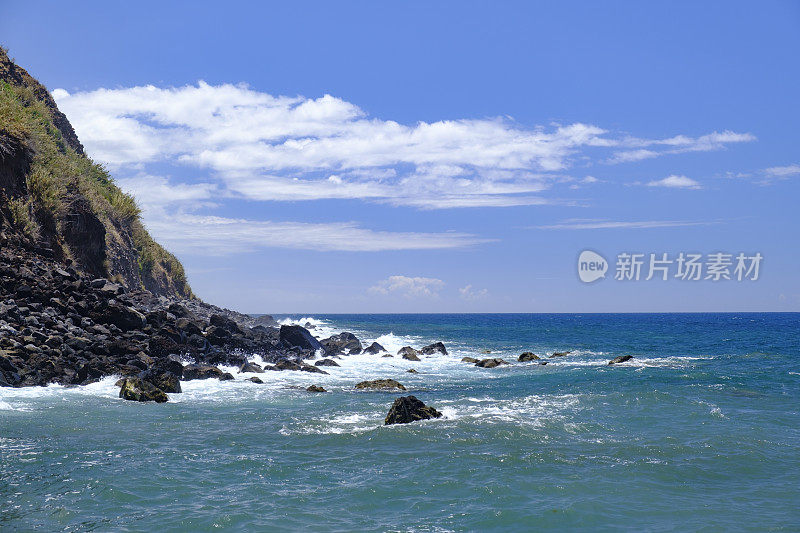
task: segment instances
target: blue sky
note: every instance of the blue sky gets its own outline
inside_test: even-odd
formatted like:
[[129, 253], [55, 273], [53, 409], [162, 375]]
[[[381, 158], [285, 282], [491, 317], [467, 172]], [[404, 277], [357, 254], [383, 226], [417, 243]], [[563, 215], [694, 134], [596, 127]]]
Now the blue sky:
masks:
[[[250, 312], [539, 312], [800, 310], [797, 204], [800, 178], [799, 119], [800, 4], [793, 2], [407, 2], [395, 4], [372, 2], [213, 3], [209, 2], [59, 3], [2, 1], [0, 38], [15, 59], [51, 89], [93, 158], [107, 165], [122, 187], [139, 197], [150, 232], [182, 259], [195, 292], [208, 301]], [[615, 257], [622, 252], [763, 254], [758, 281], [614, 281]], [[584, 285], [577, 277], [577, 256], [584, 248], [600, 252], [611, 264], [608, 278]]]

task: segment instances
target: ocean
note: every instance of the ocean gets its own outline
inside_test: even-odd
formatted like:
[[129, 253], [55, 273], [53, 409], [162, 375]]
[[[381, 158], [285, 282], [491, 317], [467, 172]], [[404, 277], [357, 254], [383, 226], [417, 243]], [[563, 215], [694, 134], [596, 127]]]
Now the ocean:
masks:
[[[280, 316], [283, 323], [313, 324], [317, 337], [346, 330], [355, 333], [365, 345], [376, 340], [393, 353], [403, 346], [443, 341], [450, 354], [424, 357], [418, 362], [372, 355], [345, 356], [325, 375], [286, 371], [257, 374], [266, 384], [245, 381], [251, 374], [236, 374], [236, 381], [190, 381], [164, 405], [120, 401], [113, 377], [88, 386], [0, 389], [0, 530], [83, 531], [465, 531], [589, 530], [593, 531], [800, 530], [800, 314], [464, 314]], [[403, 425], [382, 425], [395, 396], [411, 394], [442, 412], [443, 418]], [[407, 393], [355, 391], [355, 382], [377, 378], [395, 378], [409, 389]], [[462, 357], [501, 357], [513, 364], [488, 370], [460, 362]], [[550, 364], [515, 362], [522, 351], [534, 351]], [[609, 367], [608, 360], [628, 353], [634, 360]], [[310, 394], [303, 388], [322, 384], [330, 393]], [[549, 359], [551, 352], [569, 350], [569, 356]]]

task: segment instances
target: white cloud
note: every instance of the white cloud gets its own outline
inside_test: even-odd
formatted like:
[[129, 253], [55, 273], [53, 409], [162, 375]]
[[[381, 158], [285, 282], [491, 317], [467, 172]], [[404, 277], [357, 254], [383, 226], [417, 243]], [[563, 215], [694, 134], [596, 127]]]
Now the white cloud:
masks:
[[764, 172], [767, 176], [776, 177], [780, 178], [793, 176], [800, 175], [800, 165], [796, 164], [791, 164], [793, 165], [771, 167], [764, 170]]
[[438, 278], [416, 277], [411, 277], [399, 275], [393, 275], [369, 288], [369, 293], [384, 295], [397, 294], [407, 298], [432, 297], [438, 297], [438, 292], [444, 286], [444, 282]]
[[679, 227], [709, 225], [721, 223], [718, 221], [688, 221], [662, 220], [640, 221], [613, 221], [597, 219], [568, 219], [560, 222], [556, 224], [536, 226], [532, 229], [565, 229], [578, 230], [601, 229], [613, 229], [617, 228], [626, 229], [641, 229], [656, 228]]
[[176, 253], [222, 255], [247, 252], [268, 248], [280, 248], [328, 251], [372, 252], [394, 250], [415, 250], [460, 248], [483, 243], [488, 241], [469, 234], [451, 232], [435, 233], [399, 232], [379, 231], [363, 228], [353, 222], [315, 223], [262, 221], [180, 213], [176, 215], [152, 217], [147, 223], [147, 227], [157, 241]]
[[681, 175], [671, 175], [660, 180], [649, 181], [646, 186], [655, 187], [679, 188], [688, 189], [702, 189], [700, 183], [688, 177]]
[[488, 296], [488, 290], [484, 288], [485, 289], [475, 289], [470, 283], [464, 287], [458, 289], [462, 299], [468, 301], [474, 301], [482, 299]]
[[678, 135], [670, 138], [655, 140], [632, 138], [624, 139], [620, 144], [634, 149], [615, 152], [612, 157], [606, 161], [610, 163], [621, 163], [637, 161], [668, 155], [692, 152], [700, 152], [713, 151], [725, 149], [726, 144], [750, 142], [755, 141], [756, 137], [749, 133], [738, 133], [726, 130], [722, 132], [715, 132], [697, 137], [691, 137], [683, 135]]
[[552, 173], [566, 170], [589, 149], [617, 149], [617, 160], [635, 160], [648, 151], [660, 155], [656, 150], [686, 151], [720, 149], [728, 143], [752, 140], [752, 135], [725, 131], [693, 138], [680, 135], [658, 141], [614, 135], [595, 125], [581, 124], [526, 127], [505, 118], [465, 119], [404, 124], [369, 116], [354, 104], [329, 95], [316, 98], [275, 96], [240, 85], [212, 86], [200, 81], [195, 87], [159, 88], [152, 86], [98, 90], [73, 94], [58, 88], [53, 93], [61, 109], [69, 116], [89, 154], [118, 171], [155, 164], [183, 165], [205, 170], [219, 186], [238, 196], [259, 201], [293, 201], [327, 199], [356, 199], [427, 209], [485, 206], [498, 207], [550, 203], [540, 195], [553, 183]]

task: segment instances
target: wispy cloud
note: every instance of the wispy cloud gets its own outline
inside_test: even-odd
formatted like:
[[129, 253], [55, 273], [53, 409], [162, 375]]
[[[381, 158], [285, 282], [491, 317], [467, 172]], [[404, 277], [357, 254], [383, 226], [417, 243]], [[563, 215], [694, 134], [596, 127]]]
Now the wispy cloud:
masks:
[[638, 229], [661, 228], [710, 225], [722, 223], [719, 221], [692, 221], [670, 220], [630, 221], [616, 221], [597, 219], [568, 219], [555, 224], [536, 226], [532, 229], [563, 230], [561, 229], [572, 230], [615, 229]]
[[686, 176], [680, 175], [671, 175], [660, 180], [649, 181], [646, 186], [653, 187], [679, 188], [684, 189], [701, 189], [702, 187], [699, 182]]
[[470, 283], [464, 287], [458, 289], [461, 299], [468, 301], [475, 301], [483, 299], [488, 296], [488, 290], [484, 288], [485, 289], [480, 289], [474, 288]]
[[369, 293], [384, 295], [397, 294], [407, 298], [417, 298], [422, 297], [427, 298], [438, 297], [440, 291], [444, 286], [444, 282], [438, 278], [416, 277], [411, 277], [400, 275], [393, 275], [379, 282], [375, 285], [369, 288]]
[[768, 176], [782, 178], [800, 175], [800, 165], [796, 164], [784, 166], [776, 166], [764, 169], [763, 173]]
[[645, 139], [616, 134], [598, 126], [584, 123], [527, 127], [506, 118], [465, 119], [403, 124], [369, 116], [354, 104], [327, 94], [318, 98], [274, 96], [242, 85], [211, 85], [201, 82], [194, 86], [159, 88], [152, 86], [98, 90], [73, 94], [60, 90], [53, 91], [60, 107], [70, 118], [91, 156], [117, 169], [142, 168], [155, 164], [186, 165], [203, 171], [223, 189], [240, 197], [262, 201], [294, 201], [328, 199], [356, 199], [427, 209], [537, 205], [553, 202], [543, 195], [554, 183], [553, 173], [564, 173], [576, 160], [592, 162], [589, 150], [617, 150], [613, 157], [620, 161], [631, 161], [664, 153], [720, 149], [730, 143], [752, 140], [752, 135], [723, 131], [696, 137], [680, 135], [662, 139]]

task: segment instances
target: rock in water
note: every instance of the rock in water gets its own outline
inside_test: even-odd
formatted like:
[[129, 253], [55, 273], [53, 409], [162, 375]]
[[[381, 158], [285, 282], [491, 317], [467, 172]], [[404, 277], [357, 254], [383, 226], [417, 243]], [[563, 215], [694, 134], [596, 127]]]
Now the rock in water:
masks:
[[344, 332], [320, 341], [320, 343], [324, 348], [327, 354], [332, 355], [344, 353], [355, 355], [362, 353], [362, 347], [361, 343], [356, 336], [348, 332]]
[[154, 401], [157, 403], [163, 403], [169, 401], [166, 393], [149, 382], [138, 378], [125, 378], [122, 382], [119, 397], [126, 400], [143, 402]]
[[518, 361], [521, 362], [527, 362], [540, 359], [539, 358], [536, 354], [535, 354], [531, 352], [524, 352], [518, 357]]
[[630, 355], [624, 355], [614, 358], [613, 360], [609, 361], [608, 365], [613, 365], [619, 363], [625, 362], [630, 360], [634, 357]]
[[281, 343], [287, 348], [296, 347], [313, 351], [324, 349], [318, 340], [312, 336], [307, 329], [297, 325], [282, 325], [280, 329], [279, 338]]
[[263, 384], [264, 382], [260, 378], [256, 377], [252, 377], [247, 380], [257, 384]]
[[328, 392], [323, 387], [316, 385], [311, 385], [305, 390], [308, 392], [321, 393]]
[[442, 417], [442, 414], [432, 407], [426, 405], [414, 396], [398, 397], [390, 409], [385, 420], [385, 425], [410, 423], [410, 422]]
[[218, 368], [214, 366], [208, 365], [189, 364], [183, 368], [183, 379], [187, 381], [199, 379], [203, 379], [216, 378], [221, 379], [224, 373]]
[[395, 380], [393, 379], [381, 379], [377, 380], [365, 381], [359, 383], [354, 387], [357, 389], [390, 389], [407, 390], [404, 386]]
[[240, 369], [240, 373], [263, 373], [264, 371], [262, 367], [255, 363], [250, 362], [246, 362], [246, 363], [242, 365]]
[[475, 366], [483, 368], [494, 368], [501, 365], [505, 365], [509, 364], [509, 363], [499, 358], [487, 358], [489, 359], [484, 359], [475, 364]]
[[341, 366], [334, 360], [332, 359], [320, 359], [314, 363], [316, 367], [317, 366], [333, 366], [337, 367]]
[[478, 363], [480, 360], [476, 358], [470, 357], [463, 357], [461, 360], [461, 362], [473, 363]]
[[162, 368], [151, 367], [139, 373], [138, 376], [141, 380], [148, 382], [164, 392], [175, 393], [182, 393], [179, 376], [168, 370], [160, 369]]
[[568, 355], [573, 352], [571, 351], [567, 351], [563, 352], [555, 352], [549, 357], [552, 358], [559, 357], [563, 357]]
[[415, 369], [411, 368], [406, 371], [408, 373], [418, 374], [418, 371]]
[[376, 342], [373, 342], [371, 345], [364, 350], [364, 353], [371, 354], [377, 354], [381, 352], [385, 352], [386, 350], [383, 346]]
[[402, 356], [403, 359], [414, 361], [420, 361], [420, 360], [417, 354], [418, 352], [414, 349], [408, 346], [407, 346], [400, 349], [397, 354], [398, 355]]
[[449, 355], [443, 343], [441, 342], [437, 342], [430, 345], [424, 347], [419, 351], [424, 355], [431, 355], [435, 353], [439, 353], [443, 355]]

